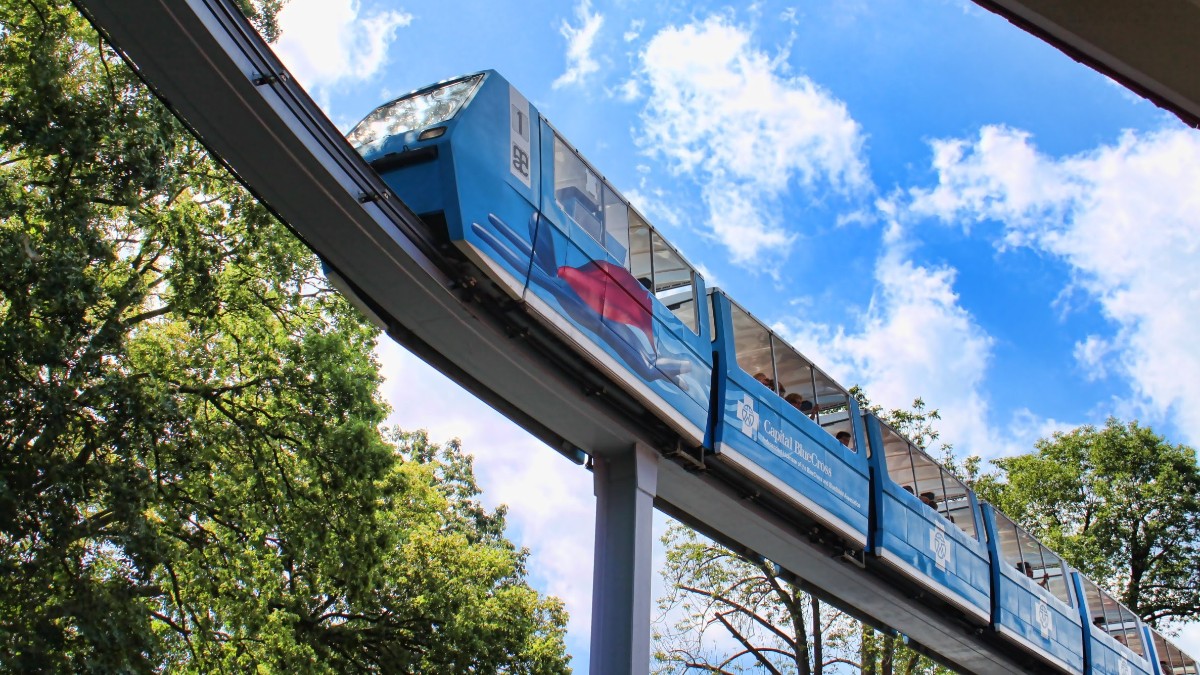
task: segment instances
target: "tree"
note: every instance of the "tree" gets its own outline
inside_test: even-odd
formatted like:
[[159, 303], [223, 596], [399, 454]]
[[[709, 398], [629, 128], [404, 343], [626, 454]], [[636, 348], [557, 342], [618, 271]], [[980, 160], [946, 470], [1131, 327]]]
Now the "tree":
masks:
[[[468, 459], [457, 445], [432, 446], [424, 436], [380, 432], [388, 408], [378, 397], [379, 371], [371, 353], [377, 334], [322, 278], [318, 260], [206, 154], [69, 5], [48, 0], [0, 0], [0, 652], [0, 669], [18, 672], [215, 671], [564, 672], [564, 613], [558, 600], [540, 597], [525, 581], [525, 553], [504, 539], [504, 513], [482, 509]], [[278, 2], [244, 3], [269, 30]]]
[[1111, 418], [1100, 428], [1085, 426], [1038, 441], [1032, 453], [993, 461], [1000, 473], [981, 478], [975, 485], [981, 495], [1031, 532], [1087, 576], [1115, 593], [1130, 609], [1151, 624], [1200, 618], [1200, 473], [1193, 448], [1170, 444], [1149, 428]]
[[[787, 580], [772, 562], [763, 559], [749, 560], [700, 536], [683, 525], [672, 525], [662, 539], [667, 548], [666, 565], [662, 574], [668, 585], [667, 594], [658, 600], [661, 627], [655, 630], [657, 672], [696, 672], [727, 673], [748, 671], [809, 675], [822, 672], [824, 666], [845, 661], [845, 639], [851, 632], [847, 616], [821, 609], [819, 603]], [[807, 616], [811, 612], [815, 615], [811, 634]], [[819, 657], [825, 646], [829, 647], [829, 657]]]
[[[673, 525], [663, 537], [667, 562], [662, 574], [668, 590], [659, 601], [659, 626], [654, 635], [659, 673], [688, 672], [733, 673], [752, 669], [772, 673], [820, 674], [832, 664], [844, 664], [871, 675], [938, 675], [951, 672], [906, 646], [900, 636], [887, 636], [831, 608], [822, 608], [818, 600], [802, 591], [768, 559], [748, 559], [702, 537], [682, 525]], [[851, 390], [861, 408], [874, 413], [923, 447], [939, 438], [935, 423], [940, 417], [937, 410], [928, 410], [921, 399], [915, 399], [912, 408], [883, 412], [856, 387]], [[950, 446], [943, 443], [942, 450], [949, 454]]]

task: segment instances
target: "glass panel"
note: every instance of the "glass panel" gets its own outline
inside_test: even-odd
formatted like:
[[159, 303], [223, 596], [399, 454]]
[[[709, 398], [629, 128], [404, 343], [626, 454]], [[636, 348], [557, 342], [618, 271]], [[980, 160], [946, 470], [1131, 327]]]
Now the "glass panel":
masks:
[[1023, 567], [1018, 536], [1018, 528], [1003, 514], [998, 511], [992, 510], [996, 518], [996, 525], [998, 540], [998, 547], [1004, 564], [1010, 565], [1019, 571], [1023, 571]]
[[731, 304], [736, 357], [738, 364], [742, 369], [768, 388], [774, 390], [775, 384], [775, 375], [772, 359], [769, 331], [739, 307]]
[[972, 538], [977, 539], [974, 512], [966, 486], [943, 469], [943, 483], [945, 487], [944, 497], [939, 508], [940, 512]]
[[915, 486], [915, 475], [913, 469], [910, 444], [899, 435], [887, 426], [881, 428], [885, 455], [885, 462], [891, 480], [900, 485], [907, 491], [916, 496]]
[[623, 267], [627, 265], [629, 244], [629, 230], [628, 207], [606, 183], [603, 187], [603, 221], [606, 229], [604, 244], [606, 249], [618, 262]]
[[849, 394], [839, 385], [818, 369], [814, 369], [814, 383], [818, 414], [817, 418], [822, 426], [849, 419]]
[[628, 216], [630, 222], [629, 229], [629, 271], [648, 291], [653, 285], [653, 275], [650, 236], [650, 229], [647, 223], [634, 211], [629, 211]]
[[563, 141], [555, 136], [554, 147], [555, 194], [556, 200], [565, 213], [598, 242], [603, 243], [603, 230], [601, 204], [601, 181]]
[[480, 74], [402, 98], [379, 107], [360, 122], [346, 137], [353, 146], [360, 151], [366, 146], [404, 132], [438, 124], [451, 119], [470, 96], [484, 77]]
[[788, 345], [775, 336], [771, 336], [778, 378], [779, 392], [787, 402], [811, 418], [815, 418], [816, 411], [815, 398], [812, 375], [813, 367]]
[[674, 251], [665, 242], [658, 233], [651, 230], [653, 249], [653, 292], [676, 317], [695, 333], [699, 333], [695, 306], [695, 294], [694, 273], [691, 267]]

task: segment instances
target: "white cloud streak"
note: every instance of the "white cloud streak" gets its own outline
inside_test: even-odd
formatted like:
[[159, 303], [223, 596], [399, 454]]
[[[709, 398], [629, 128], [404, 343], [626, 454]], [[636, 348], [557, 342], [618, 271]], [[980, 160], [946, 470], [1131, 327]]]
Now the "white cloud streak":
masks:
[[599, 70], [599, 64], [592, 55], [594, 44], [605, 19], [599, 12], [592, 12], [589, 0], [582, 0], [575, 10], [576, 17], [579, 22], [579, 27], [572, 26], [565, 19], [560, 26], [560, 32], [567, 41], [566, 59], [567, 63], [566, 71], [552, 83], [552, 88], [557, 89], [571, 85], [582, 84], [587, 77]]
[[1200, 353], [1195, 350], [1193, 333], [1200, 325], [1200, 220], [1200, 134], [1180, 128], [1145, 134], [1124, 133], [1116, 143], [1066, 158], [1052, 158], [1039, 152], [1026, 132], [995, 126], [983, 128], [977, 138], [934, 142], [936, 187], [911, 190], [910, 213], [963, 225], [999, 220], [1003, 227], [1002, 246], [1026, 246], [1058, 258], [1071, 271], [1072, 285], [1092, 298], [1115, 329], [1111, 336], [1086, 335], [1074, 350], [1079, 366], [1091, 375], [1117, 374], [1130, 382], [1133, 408], [1174, 422], [1190, 443], [1200, 442]]
[[871, 190], [862, 154], [863, 134], [844, 104], [806, 77], [786, 75], [786, 52], [774, 58], [752, 44], [750, 31], [716, 15], [700, 22], [661, 30], [650, 39], [641, 55], [640, 76], [645, 85], [647, 105], [642, 114], [644, 148], [670, 162], [675, 172], [696, 179], [708, 212], [709, 228], [717, 240], [728, 248], [736, 263], [749, 264], [767, 251], [785, 257], [796, 236], [780, 216], [779, 202], [794, 186], [809, 188], [821, 185], [842, 192]]

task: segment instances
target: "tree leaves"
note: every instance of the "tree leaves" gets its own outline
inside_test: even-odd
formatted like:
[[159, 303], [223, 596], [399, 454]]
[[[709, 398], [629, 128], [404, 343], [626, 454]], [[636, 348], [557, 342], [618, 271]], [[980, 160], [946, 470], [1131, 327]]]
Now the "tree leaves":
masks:
[[1129, 608], [1151, 624], [1192, 619], [1200, 615], [1200, 499], [1200, 473], [1193, 448], [1170, 444], [1147, 427], [1110, 418], [1102, 428], [1086, 426], [1039, 441], [1033, 453], [993, 461], [1001, 473], [983, 478], [976, 485], [982, 496], [1014, 518], [1088, 577], [1114, 591]]
[[[325, 284], [317, 259], [200, 148], [69, 5], [32, 0], [0, 0], [0, 299], [0, 652], [0, 669], [18, 672], [212, 671], [565, 672], [564, 612], [558, 600], [540, 597], [524, 580], [525, 553], [504, 539], [504, 513], [480, 506], [469, 458], [456, 443], [438, 447], [422, 435], [379, 431], [388, 408], [378, 397], [379, 372], [371, 354], [377, 332]], [[278, 2], [250, 6], [261, 25], [271, 27]]]

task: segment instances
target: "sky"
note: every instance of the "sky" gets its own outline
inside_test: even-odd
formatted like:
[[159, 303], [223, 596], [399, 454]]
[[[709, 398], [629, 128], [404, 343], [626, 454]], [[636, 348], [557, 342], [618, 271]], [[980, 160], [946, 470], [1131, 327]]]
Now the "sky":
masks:
[[[282, 14], [278, 54], [336, 124], [347, 131], [377, 105], [421, 86], [477, 70], [496, 69], [518, 88], [698, 269], [845, 386], [857, 384], [885, 407], [907, 407], [917, 396], [941, 413], [942, 440], [987, 459], [1030, 451], [1038, 437], [1113, 417], [1147, 423], [1173, 443], [1200, 444], [1200, 351], [1189, 336], [1200, 320], [1200, 132], [1002, 19], [964, 0], [821, 0], [730, 5], [704, 2], [503, 2], [476, 0], [416, 4], [391, 0], [290, 0]], [[473, 455], [486, 504], [508, 504], [511, 537], [531, 550], [530, 578], [539, 589], [563, 598], [571, 615], [568, 643], [578, 673], [587, 671], [594, 505], [590, 476], [390, 342], [378, 348], [394, 425], [428, 429], [435, 441], [458, 437]], [[1188, 626], [1179, 643], [1200, 657], [1200, 627]]]

